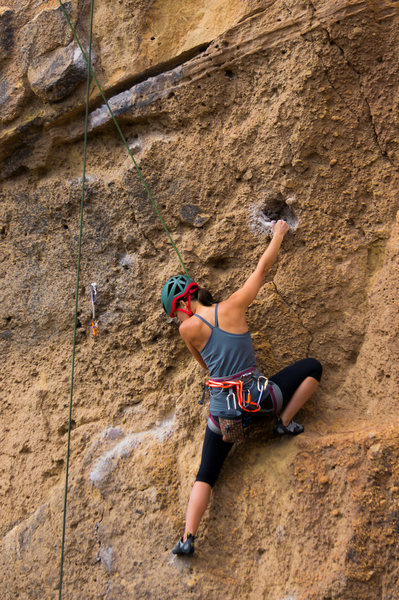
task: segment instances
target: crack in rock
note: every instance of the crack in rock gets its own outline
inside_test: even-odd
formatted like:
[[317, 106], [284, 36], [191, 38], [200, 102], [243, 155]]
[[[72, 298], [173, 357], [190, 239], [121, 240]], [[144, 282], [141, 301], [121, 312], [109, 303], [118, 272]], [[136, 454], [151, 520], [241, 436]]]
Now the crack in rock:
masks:
[[[305, 10], [295, 21], [289, 8], [285, 6], [291, 16], [291, 23], [282, 23], [277, 25], [268, 21], [269, 11], [265, 10], [234, 26], [207, 44], [194, 48], [171, 61], [162, 63], [153, 68], [149, 77], [150, 71], [130, 78], [107, 90], [107, 94], [115, 93], [118, 88], [131, 82], [135, 82], [132, 87], [111, 97], [109, 102], [114, 108], [116, 115], [123, 116], [130, 122], [142, 121], [148, 114], [147, 108], [163, 98], [173, 97], [179, 88], [196, 83], [200, 80], [224, 69], [231, 69], [231, 65], [263, 50], [281, 45], [292, 39], [306, 35], [305, 30], [309, 31], [309, 16]], [[0, 142], [7, 158], [2, 179], [6, 178], [21, 168], [33, 169], [45, 163], [53, 145], [82, 138], [84, 130], [83, 120], [65, 127], [66, 114], [58, 115], [46, 117], [39, 115], [33, 116], [27, 125], [23, 142], [20, 137], [21, 131], [14, 125], [2, 134]], [[365, 2], [357, 2], [352, 7], [343, 2], [321, 13], [325, 21], [334, 22], [370, 10]], [[90, 114], [90, 130], [105, 126], [111, 119], [104, 104]], [[330, 84], [341, 99], [347, 105], [330, 79]], [[39, 134], [44, 127], [46, 131], [46, 144], [43, 140], [44, 136]], [[366, 98], [369, 109], [370, 118], [375, 131], [374, 121]], [[380, 152], [385, 152], [380, 145], [377, 135], [376, 139]], [[314, 14], [316, 10], [311, 0], [309, 4]], [[326, 27], [318, 19], [316, 27]], [[79, 108], [74, 107], [74, 114], [83, 109], [83, 105]], [[33, 136], [27, 136], [27, 130], [35, 131]], [[254, 36], [253, 21], [256, 21], [257, 28]], [[382, 155], [392, 164], [391, 159], [384, 154]], [[388, 19], [390, 13], [382, 16]]]
[[[311, 30], [307, 33], [310, 33], [310, 39], [312, 44], [313, 50], [319, 59], [321, 63], [327, 80], [330, 86], [334, 91], [347, 109], [351, 112], [356, 119], [359, 124], [360, 120], [359, 117], [348, 103], [334, 84], [330, 76], [328, 68], [324, 61], [321, 53], [317, 50], [316, 45], [314, 38], [312, 29], [316, 29], [316, 27], [312, 28], [312, 25], [316, 18], [315, 15], [316, 9], [313, 4], [311, 0], [309, 0], [309, 4], [311, 11]], [[317, 19], [317, 27], [320, 26], [324, 30], [328, 38], [329, 34], [328, 31], [323, 27], [321, 23]], [[292, 12], [288, 9], [290, 13], [292, 18]]]
[[[318, 20], [318, 23], [327, 36], [327, 39], [330, 45], [333, 45], [338, 48], [346, 64], [356, 76], [360, 95], [365, 105], [374, 140], [383, 158], [388, 161], [395, 170], [399, 170], [399, 169], [393, 162], [381, 145], [376, 128], [370, 103], [364, 90], [361, 78], [361, 73], [348, 58], [345, 51], [331, 35], [327, 27]], [[312, 35], [312, 43], [314, 51], [321, 61], [324, 68], [327, 79], [334, 90], [345, 105], [356, 117], [358, 122], [361, 120], [359, 118], [354, 112], [335, 87], [331, 80], [326, 66], [321, 55], [316, 51], [315, 42]], [[312, 20], [316, 19], [316, 8], [311, 0], [308, 0], [312, 13]], [[372, 16], [376, 19], [374, 12]]]
[[96, 562], [100, 562], [101, 560], [100, 553], [102, 545], [100, 534], [99, 532], [101, 524], [104, 518], [104, 507], [101, 513], [101, 517], [100, 520], [96, 522], [94, 529], [96, 539], [97, 538], [99, 549], [99, 551], [96, 558]]

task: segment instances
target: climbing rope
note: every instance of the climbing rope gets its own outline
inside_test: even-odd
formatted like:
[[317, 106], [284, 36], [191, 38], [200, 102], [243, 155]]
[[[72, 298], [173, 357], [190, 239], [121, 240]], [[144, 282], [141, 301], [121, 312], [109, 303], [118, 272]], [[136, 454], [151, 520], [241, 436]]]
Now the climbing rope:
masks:
[[77, 323], [78, 317], [78, 303], [82, 241], [83, 221], [83, 214], [85, 194], [85, 181], [86, 169], [87, 147], [89, 106], [90, 80], [91, 68], [90, 70], [91, 58], [93, 17], [94, 0], [91, 0], [90, 15], [90, 25], [89, 46], [86, 94], [85, 130], [84, 137], [83, 168], [80, 213], [80, 226], [78, 248], [78, 255], [76, 285], [75, 298], [75, 307], [73, 341], [72, 362], [69, 408], [66, 468], [63, 517], [60, 570], [59, 589], [59, 600], [62, 598], [63, 573], [65, 538], [68, 489], [70, 450], [71, 433], [72, 411], [75, 363]]
[[61, 8], [67, 20], [68, 24], [85, 60], [92, 77], [95, 82], [107, 108], [125, 147], [132, 161], [137, 173], [154, 208], [174, 250], [176, 253], [186, 275], [189, 275], [184, 263], [167, 227], [161, 214], [157, 204], [154, 199], [138, 165], [130, 149], [127, 141], [106, 98], [88, 59], [63, 4], [62, 0], [59, 0]]
[[[90, 17], [89, 51], [87, 57], [63, 4], [62, 0], [58, 1], [87, 65], [86, 105], [85, 114], [84, 139], [83, 166], [80, 214], [80, 223], [78, 247], [77, 275], [76, 280], [74, 326], [73, 337], [72, 364], [70, 389], [66, 470], [64, 500], [61, 553], [59, 587], [59, 600], [62, 598], [65, 544], [66, 521], [68, 490], [72, 413], [74, 381], [78, 311], [78, 305], [80, 273], [84, 207], [87, 154], [88, 124], [89, 114], [90, 82], [92, 77], [96, 84], [120, 136], [132, 160], [137, 173], [156, 212], [174, 250], [187, 276], [188, 274], [186, 267], [164, 221], [157, 205], [128, 145], [127, 141], [123, 134], [112, 110], [104, 94], [91, 65], [94, 0], [91, 0]], [[96, 335], [98, 327], [95, 317], [95, 310], [94, 306], [97, 294], [96, 284], [91, 284], [91, 297], [93, 312], [92, 331]]]

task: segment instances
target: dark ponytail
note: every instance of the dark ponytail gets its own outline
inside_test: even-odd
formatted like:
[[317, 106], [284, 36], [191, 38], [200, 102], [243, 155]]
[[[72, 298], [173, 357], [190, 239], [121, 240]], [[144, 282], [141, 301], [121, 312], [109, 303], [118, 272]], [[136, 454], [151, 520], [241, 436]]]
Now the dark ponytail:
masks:
[[211, 293], [205, 288], [199, 288], [199, 289], [195, 291], [192, 295], [192, 299], [194, 300], [198, 300], [200, 304], [204, 305], [205, 306], [212, 306], [216, 302], [213, 297]]

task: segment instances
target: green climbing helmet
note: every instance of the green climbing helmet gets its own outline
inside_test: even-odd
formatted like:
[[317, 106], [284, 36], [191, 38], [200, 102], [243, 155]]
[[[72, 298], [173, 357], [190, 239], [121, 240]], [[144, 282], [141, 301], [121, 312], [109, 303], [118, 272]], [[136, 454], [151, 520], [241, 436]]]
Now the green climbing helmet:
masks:
[[185, 298], [187, 296], [191, 297], [191, 293], [199, 289], [199, 285], [186, 275], [175, 275], [168, 280], [163, 287], [161, 295], [161, 302], [164, 309], [167, 314], [172, 317], [176, 309], [178, 301]]

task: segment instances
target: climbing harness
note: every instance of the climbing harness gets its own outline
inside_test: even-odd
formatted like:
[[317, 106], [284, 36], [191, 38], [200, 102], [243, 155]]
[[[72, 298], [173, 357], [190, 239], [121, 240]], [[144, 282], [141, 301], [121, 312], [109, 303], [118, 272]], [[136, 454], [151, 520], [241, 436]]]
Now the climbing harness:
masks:
[[[209, 379], [205, 382], [204, 391], [200, 403], [203, 403], [206, 389], [215, 388], [229, 390], [226, 399], [226, 412], [221, 412], [218, 418], [218, 421], [223, 441], [230, 443], [241, 442], [244, 438], [244, 433], [252, 422], [251, 415], [258, 412], [267, 413], [273, 412], [274, 414], [278, 413], [278, 403], [271, 381], [269, 385], [268, 378], [262, 375], [253, 373], [247, 373], [238, 379], [226, 380], [215, 380]], [[261, 402], [264, 391], [268, 388], [273, 405], [273, 410], [261, 409]], [[245, 390], [244, 385], [248, 383], [251, 379], [256, 380], [258, 395], [256, 401], [252, 400], [250, 390]], [[211, 428], [214, 424], [210, 414]]]
[[[205, 383], [204, 391], [200, 403], [202, 405], [204, 401], [206, 388], [217, 388], [230, 390], [226, 397], [226, 408], [228, 412], [231, 411], [239, 412], [240, 409], [248, 413], [264, 412], [265, 413], [273, 412], [276, 415], [279, 411], [279, 405], [272, 382], [269, 383], [268, 378], [262, 375], [256, 375], [253, 373], [248, 373], [238, 379], [224, 381], [208, 379]], [[250, 391], [244, 390], [244, 383], [247, 383], [248, 378], [256, 379], [258, 395], [256, 402], [252, 400]], [[263, 393], [268, 387], [273, 406], [273, 410], [262, 409], [260, 404], [262, 399]]]
[[258, 397], [255, 403], [252, 399], [250, 391], [245, 390], [243, 386], [244, 382], [243, 378], [232, 380], [225, 380], [223, 381], [208, 379], [205, 384], [210, 388], [217, 388], [230, 390], [227, 395], [226, 399], [227, 407], [227, 411], [233, 410], [237, 411], [238, 407], [244, 411], [250, 413], [255, 413], [261, 410], [260, 402], [261, 402], [263, 392], [266, 388], [269, 380], [263, 376], [258, 376], [257, 381]]
[[93, 336], [96, 336], [98, 332], [98, 321], [96, 320], [95, 309], [95, 304], [97, 300], [97, 284], [95, 283], [91, 283], [91, 292], [92, 314], [92, 325], [91, 323]]
[[[123, 133], [98, 80], [91, 65], [91, 61], [87, 56], [78, 37], [69, 17], [62, 0], [59, 0], [60, 7], [64, 14], [75, 40], [79, 47], [83, 57], [88, 67], [89, 73], [92, 77], [101, 95], [119, 134], [124, 145], [132, 161], [140, 180], [144, 187], [148, 197], [150, 200], [174, 250], [183, 268], [184, 272], [188, 275], [188, 272], [161, 214], [157, 204], [154, 199], [149, 188], [135, 159], [127, 141]], [[91, 46], [89, 46], [89, 51], [91, 54]]]

